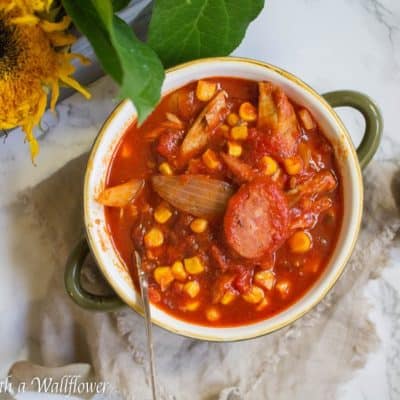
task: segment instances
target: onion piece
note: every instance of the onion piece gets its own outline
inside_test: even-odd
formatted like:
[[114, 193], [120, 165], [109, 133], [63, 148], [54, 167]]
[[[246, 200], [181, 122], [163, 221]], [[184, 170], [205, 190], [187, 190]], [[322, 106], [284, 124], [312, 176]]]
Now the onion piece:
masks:
[[258, 82], [259, 92], [258, 115], [258, 127], [261, 128], [269, 127], [273, 129], [276, 129], [278, 125], [278, 110], [273, 98], [273, 94], [274, 86], [269, 82]]
[[210, 178], [204, 175], [194, 175], [164, 176], [157, 175], [152, 177], [152, 182], [154, 190], [166, 201], [179, 210], [183, 211], [198, 217], [215, 217], [224, 213], [229, 198], [233, 195], [234, 191], [231, 185], [223, 181]]
[[121, 208], [127, 206], [140, 192], [144, 185], [144, 180], [140, 179], [131, 179], [125, 183], [105, 189], [97, 198], [98, 202], [105, 206], [114, 207], [119, 207]]
[[191, 157], [202, 151], [207, 144], [212, 131], [217, 128], [219, 124], [221, 124], [227, 110], [226, 100], [229, 95], [224, 91], [220, 91], [204, 108], [191, 127], [181, 145], [181, 157], [186, 161]]
[[149, 131], [145, 132], [144, 136], [146, 141], [149, 142], [155, 141], [166, 129], [167, 128], [163, 126], [159, 126]]
[[174, 124], [176, 128], [181, 129], [185, 128], [183, 123], [175, 114], [168, 112], [166, 112], [166, 119], [170, 122]]

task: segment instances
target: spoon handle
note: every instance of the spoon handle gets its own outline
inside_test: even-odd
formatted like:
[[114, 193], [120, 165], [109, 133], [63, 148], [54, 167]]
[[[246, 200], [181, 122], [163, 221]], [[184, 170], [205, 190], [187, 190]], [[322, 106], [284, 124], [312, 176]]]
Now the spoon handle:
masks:
[[149, 298], [148, 293], [148, 283], [147, 274], [143, 271], [142, 267], [141, 258], [139, 254], [135, 251], [136, 264], [138, 272], [142, 299], [143, 301], [143, 305], [145, 322], [147, 339], [147, 344], [148, 358], [150, 370], [150, 374], [152, 393], [153, 400], [157, 400], [156, 376], [153, 346], [152, 334], [152, 330], [151, 315]]

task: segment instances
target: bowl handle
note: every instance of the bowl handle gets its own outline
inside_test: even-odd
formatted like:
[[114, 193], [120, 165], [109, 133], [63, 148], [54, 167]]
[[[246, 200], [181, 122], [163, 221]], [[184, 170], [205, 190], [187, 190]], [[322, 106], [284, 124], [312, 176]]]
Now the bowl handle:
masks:
[[85, 260], [90, 251], [86, 238], [82, 237], [69, 256], [66, 266], [64, 279], [67, 292], [73, 301], [78, 305], [85, 309], [97, 311], [113, 311], [125, 305], [117, 295], [103, 296], [91, 294], [84, 289], [81, 284], [81, 270]]
[[366, 167], [376, 152], [379, 146], [381, 138], [383, 126], [383, 120], [382, 115], [377, 105], [371, 98], [364, 94], [356, 91], [342, 90], [327, 93], [323, 95], [326, 101], [333, 107], [351, 107], [360, 111], [364, 118], [366, 123], [365, 132], [362, 140], [357, 149], [357, 153], [360, 165], [363, 170]]

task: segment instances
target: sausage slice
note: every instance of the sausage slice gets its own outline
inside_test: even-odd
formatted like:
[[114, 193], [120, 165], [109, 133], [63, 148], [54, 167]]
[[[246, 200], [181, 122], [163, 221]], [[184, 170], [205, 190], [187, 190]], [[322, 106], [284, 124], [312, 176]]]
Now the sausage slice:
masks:
[[250, 259], [255, 259], [274, 252], [281, 246], [286, 239], [288, 233], [289, 211], [286, 198], [283, 193], [275, 183], [268, 178], [259, 178], [247, 184], [242, 185], [238, 192], [229, 200], [224, 219], [224, 232], [226, 241], [230, 247], [242, 257]]

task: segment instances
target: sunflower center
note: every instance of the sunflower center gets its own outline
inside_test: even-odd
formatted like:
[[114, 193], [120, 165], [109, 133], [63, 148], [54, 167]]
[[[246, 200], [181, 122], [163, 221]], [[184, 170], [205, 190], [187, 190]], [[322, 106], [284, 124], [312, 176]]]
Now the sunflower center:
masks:
[[17, 68], [18, 64], [19, 47], [16, 33], [16, 29], [14, 26], [10, 25], [4, 20], [4, 16], [0, 14], [0, 78], [6, 74], [11, 72]]

